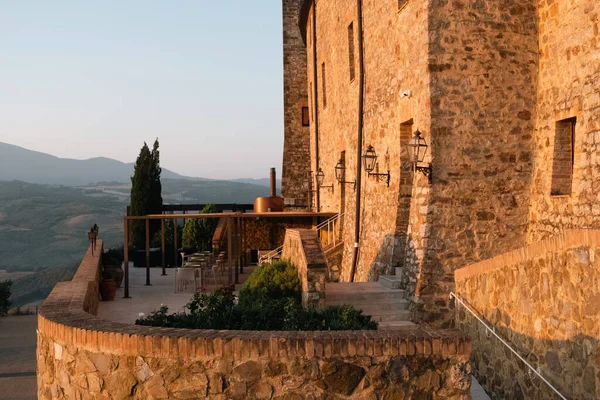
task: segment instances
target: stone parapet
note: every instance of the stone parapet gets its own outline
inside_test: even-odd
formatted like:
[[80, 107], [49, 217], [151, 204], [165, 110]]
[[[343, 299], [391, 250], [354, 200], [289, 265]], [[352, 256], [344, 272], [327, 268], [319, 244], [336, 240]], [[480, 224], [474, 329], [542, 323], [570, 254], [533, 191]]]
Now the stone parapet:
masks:
[[304, 306], [322, 307], [325, 299], [325, 287], [328, 274], [327, 261], [318, 236], [317, 232], [309, 229], [287, 229], [282, 254], [282, 258], [289, 261], [297, 267], [302, 288], [302, 300]]
[[459, 331], [425, 329], [333, 332], [278, 332], [193, 330], [137, 326], [107, 321], [94, 316], [98, 306], [98, 282], [101, 265], [99, 251], [93, 255], [88, 251], [72, 281], [58, 284], [40, 309], [38, 324], [38, 395], [40, 399], [81, 398], [145, 399], [151, 398], [271, 399], [290, 394], [311, 400], [334, 396], [338, 398], [366, 398], [428, 395], [434, 399], [466, 396], [470, 388], [469, 371], [470, 339]]
[[[600, 285], [600, 230], [581, 230], [569, 231], [517, 250], [459, 269], [455, 272], [456, 294], [555, 387], [567, 398], [588, 399], [600, 398], [600, 378], [597, 373], [600, 368]], [[547, 399], [556, 397], [550, 388], [538, 378], [528, 372], [528, 368], [492, 335], [463, 307], [457, 305], [456, 325], [473, 336], [473, 353], [471, 358], [474, 374], [487, 391], [501, 398]]]

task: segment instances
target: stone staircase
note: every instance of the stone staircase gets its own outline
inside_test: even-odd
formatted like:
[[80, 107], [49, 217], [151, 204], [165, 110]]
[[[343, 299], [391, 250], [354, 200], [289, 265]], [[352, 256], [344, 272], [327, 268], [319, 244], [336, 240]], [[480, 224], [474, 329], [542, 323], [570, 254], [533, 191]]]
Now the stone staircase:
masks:
[[399, 280], [394, 276], [381, 276], [378, 282], [333, 283], [327, 283], [325, 293], [325, 306], [332, 305], [349, 304], [358, 309], [363, 310], [364, 314], [369, 315], [379, 323], [380, 328], [389, 328], [410, 327], [415, 325], [410, 320], [410, 313], [408, 309], [409, 302], [406, 299], [405, 291], [399, 288]]

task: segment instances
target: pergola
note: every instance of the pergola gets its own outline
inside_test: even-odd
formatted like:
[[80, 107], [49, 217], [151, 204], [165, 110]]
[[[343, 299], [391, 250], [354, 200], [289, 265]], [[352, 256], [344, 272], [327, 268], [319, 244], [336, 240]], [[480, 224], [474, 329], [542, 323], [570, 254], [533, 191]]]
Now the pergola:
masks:
[[[142, 216], [124, 216], [124, 223], [124, 298], [129, 298], [129, 229], [130, 221], [141, 220], [145, 221], [146, 237], [145, 247], [146, 257], [146, 285], [150, 286], [150, 220], [161, 220], [162, 275], [166, 275], [165, 220], [173, 220], [174, 226], [177, 226], [177, 219], [219, 218], [225, 218], [227, 234], [227, 257], [228, 279], [229, 284], [239, 283], [239, 274], [242, 273], [247, 261], [241, 254], [246, 251], [247, 240], [246, 227], [248, 219], [287, 219], [291, 218], [304, 219], [312, 219], [312, 225], [316, 226], [321, 218], [329, 219], [337, 213], [295, 212], [272, 212], [264, 213], [228, 212], [226, 213], [200, 214], [162, 214]], [[178, 265], [178, 244], [177, 229], [174, 229], [174, 266]]]

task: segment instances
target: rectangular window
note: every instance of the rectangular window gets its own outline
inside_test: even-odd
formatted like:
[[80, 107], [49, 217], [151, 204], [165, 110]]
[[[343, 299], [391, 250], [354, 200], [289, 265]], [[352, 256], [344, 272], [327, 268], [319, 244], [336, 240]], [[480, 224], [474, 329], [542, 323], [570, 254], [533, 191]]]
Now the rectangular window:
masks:
[[303, 127], [307, 127], [310, 126], [309, 113], [309, 107], [302, 107], [302, 125]]
[[350, 81], [354, 80], [355, 78], [355, 57], [354, 34], [353, 23], [350, 23], [350, 24], [348, 28], [348, 37], [349, 59], [349, 63]]
[[570, 195], [572, 190], [572, 184], [574, 161], [574, 151], [575, 135], [576, 117], [563, 120], [556, 122], [554, 146], [554, 153], [552, 173], [551, 195]]
[[323, 108], [326, 108], [327, 104], [326, 82], [326, 68], [325, 63], [322, 63], [322, 96]]
[[400, 10], [405, 7], [408, 2], [408, 0], [398, 0], [398, 10]]

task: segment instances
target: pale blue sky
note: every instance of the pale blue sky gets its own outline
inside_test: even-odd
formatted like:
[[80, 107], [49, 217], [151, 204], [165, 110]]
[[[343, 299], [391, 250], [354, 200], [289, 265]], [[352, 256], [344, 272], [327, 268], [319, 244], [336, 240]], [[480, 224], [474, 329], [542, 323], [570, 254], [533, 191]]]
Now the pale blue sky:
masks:
[[267, 177], [271, 165], [281, 170], [283, 130], [281, 0], [160, 1], [0, 0], [0, 141], [64, 157], [81, 159], [104, 156], [128, 162], [135, 160], [143, 141], [152, 142], [156, 136], [161, 141], [161, 166], [186, 175], [216, 178]]

